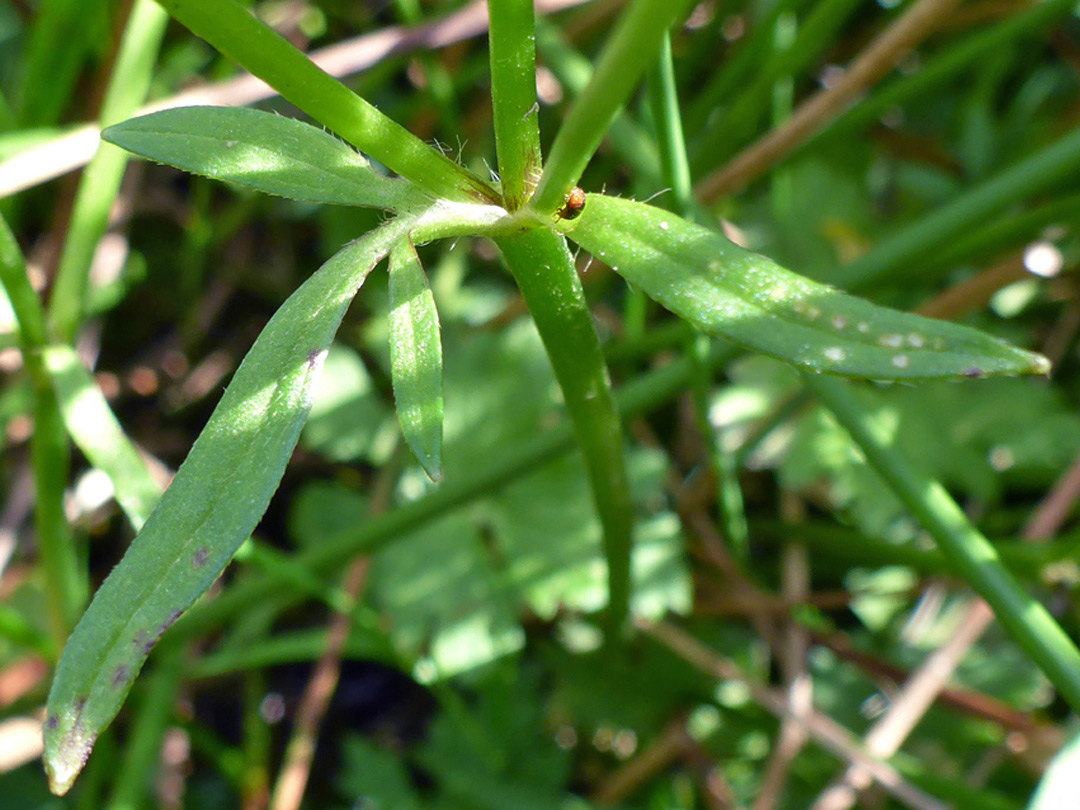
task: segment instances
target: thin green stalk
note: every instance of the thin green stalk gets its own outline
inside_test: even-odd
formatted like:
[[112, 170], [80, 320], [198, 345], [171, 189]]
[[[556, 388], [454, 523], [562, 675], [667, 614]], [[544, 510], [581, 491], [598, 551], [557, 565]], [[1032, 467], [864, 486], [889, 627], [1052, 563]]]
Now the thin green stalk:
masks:
[[894, 279], [909, 266], [913, 260], [938, 248], [945, 247], [955, 235], [984, 222], [1010, 204], [1044, 189], [1066, 181], [1080, 166], [1080, 127], [1076, 127], [1053, 143], [1039, 150], [943, 206], [928, 213], [876, 245], [871, 252], [842, 268], [830, 281], [846, 288], [863, 288], [879, 281]]
[[538, 122], [538, 105], [536, 92], [535, 15], [532, 0], [500, 0], [489, 3], [489, 45], [494, 129], [504, 207], [511, 211], [520, 208], [534, 188], [541, 166], [540, 141]]
[[234, 0], [157, 0], [172, 16], [223, 54], [276, 89], [282, 96], [354, 146], [433, 194], [461, 201], [498, 202], [498, 196], [487, 184], [422, 141], [329, 75]]
[[[614, 118], [607, 136], [616, 153], [633, 168], [636, 183], [645, 188], [655, 189], [660, 181], [661, 173], [655, 144], [651, 134], [625, 111]], [[580, 96], [591, 80], [593, 69], [591, 62], [567, 42], [557, 27], [542, 19], [537, 21], [537, 47], [545, 63], [569, 94], [574, 97]]]
[[[722, 436], [709, 420], [709, 402], [712, 378], [708, 362], [710, 350], [708, 338], [696, 331], [687, 336], [685, 353], [695, 367], [691, 385], [697, 430], [705, 441], [708, 463], [717, 479], [717, 500], [723, 533], [738, 558], [745, 562], [749, 556], [749, 542], [743, 498], [732, 453], [724, 447]], [[694, 212], [692, 185], [682, 125], [670, 39], [666, 36], [649, 84], [649, 95], [665, 182], [672, 190], [670, 209], [685, 218]]]
[[[474, 470], [469, 478], [446, 481], [435, 491], [421, 499], [394, 510], [380, 518], [351, 527], [294, 556], [291, 563], [323, 575], [339, 569], [342, 563], [361, 552], [370, 553], [434, 519], [475, 499], [491, 493], [573, 450], [575, 446], [573, 426], [564, 423]], [[281, 583], [273, 577], [260, 576], [234, 586], [215, 599], [195, 605], [169, 633], [178, 640], [198, 634], [258, 604], [281, 595]], [[686, 386], [692, 375], [692, 364], [682, 359], [643, 375], [620, 387], [616, 400], [621, 416], [626, 419], [648, 411], [668, 401]], [[713, 351], [709, 367], [718, 368], [738, 353], [727, 346]]]
[[995, 547], [972, 526], [963, 512], [940, 483], [922, 473], [892, 445], [888, 436], [848, 383], [832, 378], [818, 376], [805, 378], [806, 383], [830, 410], [860, 448], [870, 463], [915, 517], [932, 536], [958, 575], [983, 597], [1013, 638], [1042, 670], [1073, 709], [1080, 712], [1080, 653], [1072, 641], [1041, 604], [1027, 593], [1002, 563]]
[[603, 530], [609, 582], [608, 637], [612, 641], [623, 631], [629, 611], [631, 546], [633, 522], [620, 419], [614, 405], [608, 373], [593, 322], [574, 263], [562, 237], [541, 228], [497, 240], [535, 322], [553, 366], [584, 457]]
[[[83, 318], [90, 270], [97, 244], [107, 228], [109, 213], [118, 194], [129, 157], [129, 153], [103, 142], [81, 178], [49, 305], [49, 323], [56, 338], [67, 343], [73, 342]], [[119, 122], [131, 116], [145, 101], [161, 41], [169, 17], [151, 0], [137, 0], [132, 9], [101, 109], [99, 123], [103, 127]]]
[[690, 213], [693, 203], [692, 185], [683, 131], [676, 85], [670, 34], [666, 33], [662, 39], [656, 66], [652, 69], [649, 84], [649, 98], [657, 139], [664, 182], [672, 190], [670, 210], [685, 218]]
[[87, 588], [79, 573], [79, 566], [64, 509], [64, 492], [67, 480], [68, 456], [66, 437], [59, 410], [41, 354], [47, 338], [43, 307], [27, 276], [24, 257], [5, 220], [0, 216], [0, 279], [11, 303], [19, 331], [19, 341], [31, 385], [35, 428], [31, 441], [31, 454], [35, 484], [35, 520], [39, 550], [44, 571], [47, 609], [53, 642], [59, 650], [78, 616], [86, 597]]
[[703, 335], [698, 335], [687, 348], [687, 355], [694, 361], [695, 371], [691, 387], [694, 403], [694, 411], [697, 429], [706, 443], [707, 458], [717, 482], [716, 497], [722, 532], [734, 555], [744, 565], [748, 564], [750, 555], [749, 534], [743, 496], [739, 480], [739, 468], [736, 464], [735, 453], [724, 445], [724, 433], [722, 429], [714, 426], [709, 418], [712, 377], [708, 364], [708, 339]]
[[689, 3], [685, 0], [635, 0], [625, 13], [603, 52], [589, 85], [575, 101], [555, 139], [539, 185], [531, 204], [541, 215], [552, 215], [563, 206], [565, 196], [577, 182], [605, 134], [659, 50], [663, 37], [675, 21], [681, 18]]

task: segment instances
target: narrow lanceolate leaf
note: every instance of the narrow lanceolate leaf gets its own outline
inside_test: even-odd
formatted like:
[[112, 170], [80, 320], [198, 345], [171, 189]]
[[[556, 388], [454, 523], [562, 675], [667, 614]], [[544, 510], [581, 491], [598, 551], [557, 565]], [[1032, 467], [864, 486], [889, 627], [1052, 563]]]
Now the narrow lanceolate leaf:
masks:
[[276, 313], [251, 349], [176, 477], [127, 553], [99, 590], [69, 640], [58, 666], [49, 699], [45, 727], [45, 763], [52, 791], [65, 794], [84, 765], [98, 735], [117, 714], [139, 669], [161, 636], [201, 594], [207, 590], [260, 519], [278, 485], [306, 417], [319, 368], [345, 310], [371, 268], [412, 225], [412, 219], [398, 219], [346, 247], [296, 291]]
[[707, 333], [778, 358], [811, 372], [880, 380], [901, 380], [1048, 373], [1051, 367], [1046, 357], [1019, 349], [974, 329], [880, 307], [790, 272], [762, 256], [742, 249], [710, 230], [689, 223], [659, 208], [601, 195], [588, 195], [583, 211], [564, 226], [572, 239], [658, 302]]
[[200, 175], [292, 199], [355, 206], [366, 206], [400, 211], [416, 208], [431, 201], [408, 182], [390, 179], [377, 173], [362, 156], [345, 143], [320, 129], [297, 120], [249, 109], [218, 107], [189, 107], [162, 111], [116, 124], [102, 132], [103, 139], [142, 157]]
[[43, 351], [44, 360], [67, 430], [92, 465], [108, 475], [113, 484], [115, 498], [137, 531], [141, 529], [162, 495], [160, 489], [153, 479], [145, 462], [121, 427], [91, 373], [82, 363], [74, 349], [66, 345], [53, 345]]
[[437, 482], [441, 477], [441, 460], [443, 408], [442, 351], [439, 320], [433, 296], [411, 240], [403, 239], [393, 247], [390, 257], [389, 292], [390, 306], [390, 347], [393, 387], [396, 405], [404, 437], [429, 476]]

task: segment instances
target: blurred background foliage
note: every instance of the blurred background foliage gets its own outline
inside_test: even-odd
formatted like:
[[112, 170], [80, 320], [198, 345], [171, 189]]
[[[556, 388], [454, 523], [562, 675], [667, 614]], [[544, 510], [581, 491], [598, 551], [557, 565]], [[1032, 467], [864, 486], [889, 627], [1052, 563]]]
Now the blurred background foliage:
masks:
[[[320, 732], [306, 808], [579, 808], [615, 804], [633, 808], [808, 807], [847, 764], [813, 739], [783, 760], [781, 724], [747, 681], [720, 677], [644, 634], [617, 651], [602, 649], [595, 618], [607, 598], [598, 526], [580, 458], [563, 453], [385, 543], [370, 555], [336, 693]], [[1078, 630], [1075, 493], [1064, 486], [1080, 452], [1080, 293], [1074, 273], [1080, 254], [1077, 166], [919, 253], [891, 277], [853, 277], [844, 267], [1080, 126], [1080, 20], [1071, 1], [967, 0], [938, 24], [885, 77], [765, 176], [703, 208], [741, 242], [804, 274], [850, 287], [878, 302], [965, 321], [1052, 357], [1054, 378], [866, 387], [867, 398], [899, 448], [948, 488], [1013, 569], [1075, 638]], [[817, 407], [782, 363], [731, 353], [719, 373], [627, 425], [636, 517], [634, 614], [672, 618], [756, 684], [779, 689], [809, 676], [816, 709], [861, 736], [887, 707], [899, 684], [955, 633], [972, 597], [829, 413]], [[0, 807], [266, 807], [300, 696], [323, 649], [332, 581], [302, 585], [282, 577], [280, 594], [168, 657], [158, 652], [69, 798], [51, 798], [20, 721], [37, 716], [54, 664], [32, 517], [30, 394], [6, 302], [0, 302], [0, 428], [0, 749], [14, 753], [0, 775]], [[248, 346], [282, 300], [342, 244], [378, 224], [381, 214], [270, 198], [133, 161], [94, 257], [90, 317], [76, 344], [124, 427], [165, 475], [180, 463]], [[898, 0], [704, 0], [673, 38], [677, 79], [694, 180], [704, 179], [783, 120], [915, 4]], [[349, 313], [327, 362], [308, 427], [257, 537], [285, 552], [311, 546], [437, 490], [403, 447], [390, 396], [385, 274], [374, 273]], [[421, 249], [443, 325], [446, 366], [445, 482], [459, 480], [487, 459], [506, 455], [561, 422], [560, 396], [538, 338], [491, 243], [464, 241]], [[956, 807], [1023, 808], [1075, 722], [1037, 668], [993, 625], [972, 648], [890, 764], [911, 787]], [[0, 0], [0, 164], [96, 118], [130, 3], [116, 0]], [[481, 36], [429, 50], [408, 40], [347, 82], [386, 113], [485, 176], [494, 165], [486, 46]], [[586, 255], [578, 261], [618, 386], [693, 351], [690, 333]], [[435, 24], [462, 6], [459, 2], [266, 0], [252, 9], [302, 49], [315, 49], [390, 27]], [[540, 119], [545, 148], [622, 4], [596, 0], [545, 17], [538, 28]], [[71, 218], [77, 174], [36, 182], [0, 202], [30, 260], [31, 281], [47, 297]], [[630, 106], [588, 169], [583, 187], [665, 203], [647, 94]], [[102, 478], [75, 452], [64, 500], [86, 578], [96, 587], [132, 538]], [[176, 25], [169, 26], [153, 71], [149, 100], [234, 76], [234, 67]], [[736, 484], [747, 529], [739, 544], [717, 501]], [[268, 571], [260, 555], [243, 553], [221, 587]], [[1054, 498], [1060, 512], [1049, 538], [1024, 533]], [[871, 788], [862, 807], [916, 806]], [[730, 459], [735, 473], [716, 478], [715, 457]], [[271, 98], [260, 107], [296, 114]]]

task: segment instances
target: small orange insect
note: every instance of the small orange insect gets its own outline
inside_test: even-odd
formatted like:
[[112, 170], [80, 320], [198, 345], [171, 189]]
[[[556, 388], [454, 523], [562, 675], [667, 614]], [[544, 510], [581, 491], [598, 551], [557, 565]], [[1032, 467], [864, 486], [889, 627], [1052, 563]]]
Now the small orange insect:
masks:
[[563, 208], [558, 212], [558, 216], [563, 219], [573, 219], [580, 215], [584, 208], [586, 201], [586, 193], [579, 187], [575, 186], [568, 194]]

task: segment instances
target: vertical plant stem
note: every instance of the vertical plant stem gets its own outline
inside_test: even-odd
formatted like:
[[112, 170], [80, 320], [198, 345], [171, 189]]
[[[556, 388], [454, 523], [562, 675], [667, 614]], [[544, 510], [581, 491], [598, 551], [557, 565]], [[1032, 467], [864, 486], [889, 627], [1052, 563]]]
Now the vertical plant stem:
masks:
[[[593, 74], [593, 66], [587, 58], [570, 46], [559, 29], [546, 20], [537, 20], [537, 47], [544, 62], [571, 96], [578, 96], [586, 89]], [[607, 136], [615, 152], [633, 168], [636, 182], [643, 188], [655, 189], [661, 176], [655, 143], [650, 134], [624, 111], [611, 124]]]
[[1080, 653], [1072, 641], [1041, 604], [1027, 593], [1002, 563], [993, 545], [972, 526], [963, 512], [939, 482], [922, 474], [894, 447], [847, 382], [823, 376], [807, 377], [806, 383], [830, 410], [898, 497], [933, 537], [957, 574], [985, 599], [1012, 637], [1040, 668], [1074, 710], [1080, 710]]
[[[101, 144], [94, 158], [87, 167], [80, 182], [49, 306], [49, 322], [55, 337], [64, 342], [72, 343], [82, 321], [90, 270], [98, 243], [106, 229], [111, 208], [118, 194], [129, 156], [127, 152], [107, 144]], [[151, 0], [137, 0], [132, 8], [100, 112], [99, 123], [103, 127], [122, 121], [134, 113], [145, 100], [168, 16]]]
[[[717, 500], [724, 536], [739, 560], [744, 563], [748, 560], [748, 533], [742, 494], [732, 453], [724, 447], [722, 436], [709, 420], [709, 397], [712, 381], [708, 360], [711, 342], [696, 330], [686, 339], [685, 352], [694, 367], [691, 383], [696, 427], [705, 442], [708, 462], [717, 480]], [[691, 178], [676, 87], [670, 36], [665, 36], [658, 59], [649, 84], [649, 98], [655, 126], [665, 184], [672, 189], [670, 208], [682, 217], [692, 216], [694, 206]]]
[[504, 207], [511, 211], [521, 207], [535, 186], [541, 164], [536, 87], [535, 46], [535, 20], [532, 0], [490, 0], [489, 5], [489, 41], [494, 129]]
[[670, 26], [681, 17], [689, 3], [684, 0], [635, 0], [626, 12], [605, 48], [589, 84], [575, 102], [556, 137], [532, 204], [541, 215], [550, 215], [562, 207], [565, 196], [577, 182], [610, 125], [624, 105], [644, 72], [653, 61]]
[[276, 89], [282, 96], [357, 148], [373, 157], [400, 175], [435, 194], [457, 200], [495, 202], [495, 194], [485, 183], [422, 141], [329, 75], [234, 0], [158, 0], [173, 17], [225, 55]]
[[586, 464], [604, 534], [604, 547], [608, 564], [609, 598], [607, 637], [612, 642], [622, 633], [629, 610], [631, 538], [633, 522], [620, 420], [614, 404], [606, 364], [577, 273], [563, 238], [542, 228], [497, 240], [535, 321], [558, 379]]
[[0, 279], [11, 302], [19, 330], [20, 345], [33, 392], [34, 430], [31, 440], [31, 453], [36, 492], [34, 509], [39, 551], [45, 574], [46, 601], [51, 635], [57, 651], [61, 648], [85, 601], [87, 588], [79, 573], [79, 568], [64, 508], [64, 492], [67, 480], [68, 458], [66, 435], [59, 410], [41, 354], [47, 338], [43, 308], [27, 277], [23, 255], [5, 220], [0, 217]]
[[685, 218], [692, 207], [692, 187], [677, 93], [670, 34], [665, 33], [660, 45], [660, 50], [656, 64], [651, 72], [649, 84], [649, 97], [659, 149], [664, 182], [672, 191], [670, 210]]

